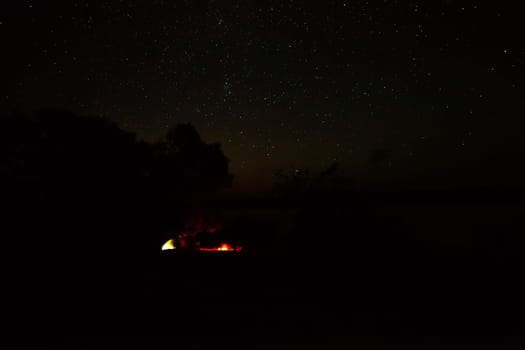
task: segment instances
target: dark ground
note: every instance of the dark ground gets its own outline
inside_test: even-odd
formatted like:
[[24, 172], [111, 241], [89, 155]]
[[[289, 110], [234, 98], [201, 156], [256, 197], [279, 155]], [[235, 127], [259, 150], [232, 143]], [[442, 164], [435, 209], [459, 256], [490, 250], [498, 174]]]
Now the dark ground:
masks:
[[43, 262], [22, 280], [24, 307], [17, 313], [21, 328], [28, 331], [18, 338], [19, 348], [88, 349], [143, 348], [196, 348], [212, 346], [243, 348], [346, 348], [375, 349], [379, 348], [458, 349], [523, 349], [523, 297], [522, 272], [516, 259], [484, 260], [454, 257], [372, 259], [334, 258], [312, 252], [312, 259], [306, 262], [301, 259], [239, 256], [179, 256], [167, 254], [146, 260], [124, 258], [116, 262], [109, 259]]
[[[169, 251], [140, 257], [122, 252], [112, 257], [98, 255], [78, 257], [73, 246], [67, 256], [29, 258], [22, 256], [10, 261], [7, 271], [13, 271], [14, 283], [5, 284], [13, 296], [4, 300], [16, 310], [7, 319], [15, 325], [18, 348], [83, 349], [163, 349], [167, 348], [312, 349], [525, 349], [525, 285], [523, 281], [525, 218], [522, 201], [497, 200], [481, 201], [475, 198], [469, 202], [431, 201], [408, 201], [404, 204], [374, 201], [375, 205], [365, 210], [363, 205], [323, 209], [319, 206], [301, 211], [254, 209], [230, 213], [232, 217], [243, 217], [238, 229], [251, 231], [244, 254], [182, 254]], [[281, 238], [286, 235], [284, 227], [291, 229], [289, 242]]]

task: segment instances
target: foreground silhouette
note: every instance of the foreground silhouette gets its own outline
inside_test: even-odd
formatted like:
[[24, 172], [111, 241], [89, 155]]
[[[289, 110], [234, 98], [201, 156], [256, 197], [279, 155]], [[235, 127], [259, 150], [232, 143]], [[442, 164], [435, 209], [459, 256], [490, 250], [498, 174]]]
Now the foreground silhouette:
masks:
[[14, 115], [0, 117], [0, 182], [3, 205], [8, 210], [3, 225], [4, 236], [15, 240], [9, 249], [42, 256], [49, 255], [110, 254], [115, 255], [142, 254], [158, 250], [161, 231], [167, 227], [176, 228], [182, 225], [191, 209], [191, 203], [205, 198], [219, 188], [231, 185], [232, 176], [228, 171], [228, 160], [223, 154], [219, 144], [208, 144], [202, 141], [196, 130], [190, 125], [178, 125], [169, 132], [166, 140], [152, 144], [137, 140], [134, 135], [121, 129], [103, 118], [80, 116], [65, 111], [45, 110], [33, 116]]

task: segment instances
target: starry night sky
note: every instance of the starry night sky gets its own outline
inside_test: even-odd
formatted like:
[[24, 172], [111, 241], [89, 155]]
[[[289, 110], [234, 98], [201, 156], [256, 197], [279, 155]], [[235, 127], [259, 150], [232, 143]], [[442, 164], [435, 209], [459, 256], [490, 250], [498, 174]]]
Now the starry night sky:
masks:
[[[31, 112], [44, 107], [60, 108], [83, 114], [105, 115], [123, 128], [134, 132], [141, 138], [151, 141], [164, 137], [167, 129], [179, 122], [193, 123], [207, 142], [221, 142], [235, 176], [234, 187], [238, 190], [254, 190], [272, 185], [274, 169], [290, 167], [320, 169], [337, 160], [360, 187], [432, 187], [466, 185], [524, 185], [522, 129], [525, 52], [521, 32], [522, 15], [516, 6], [501, 2], [461, 1], [260, 1], [251, 0], [169, 1], [70, 1], [66, 2], [7, 0], [0, 5], [1, 66], [0, 113]], [[384, 154], [379, 159], [372, 154]]]

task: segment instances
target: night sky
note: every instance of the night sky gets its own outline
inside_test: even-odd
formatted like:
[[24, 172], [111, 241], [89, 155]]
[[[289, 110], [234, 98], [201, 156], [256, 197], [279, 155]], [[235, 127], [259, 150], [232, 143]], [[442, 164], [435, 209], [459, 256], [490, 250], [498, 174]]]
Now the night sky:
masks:
[[162, 138], [169, 128], [180, 122], [193, 123], [207, 142], [221, 142], [235, 176], [234, 189], [251, 191], [272, 185], [274, 169], [291, 167], [321, 169], [337, 160], [361, 188], [436, 187], [466, 185], [524, 185], [523, 152], [525, 145], [522, 135], [525, 47], [521, 33], [523, 18], [517, 6], [494, 1], [304, 1], [211, 0], [207, 1], [5, 1], [0, 6], [1, 66], [0, 113], [31, 112], [48, 106], [78, 113], [104, 115], [148, 142]]

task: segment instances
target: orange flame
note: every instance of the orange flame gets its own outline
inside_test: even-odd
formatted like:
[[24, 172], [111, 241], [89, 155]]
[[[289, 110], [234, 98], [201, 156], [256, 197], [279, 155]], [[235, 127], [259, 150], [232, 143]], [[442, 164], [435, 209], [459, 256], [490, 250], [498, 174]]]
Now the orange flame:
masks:
[[219, 251], [234, 251], [234, 250], [229, 244], [225, 243], [221, 244], [218, 248]]
[[200, 251], [210, 251], [231, 252], [236, 251], [238, 252], [243, 248], [239, 247], [233, 248], [230, 244], [226, 243], [223, 243], [219, 245], [220, 246], [209, 248], [204, 248], [202, 247], [197, 249]]

